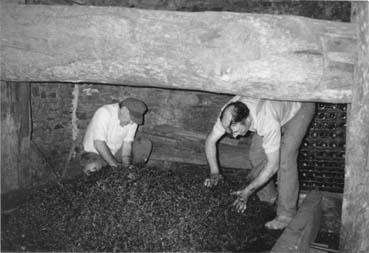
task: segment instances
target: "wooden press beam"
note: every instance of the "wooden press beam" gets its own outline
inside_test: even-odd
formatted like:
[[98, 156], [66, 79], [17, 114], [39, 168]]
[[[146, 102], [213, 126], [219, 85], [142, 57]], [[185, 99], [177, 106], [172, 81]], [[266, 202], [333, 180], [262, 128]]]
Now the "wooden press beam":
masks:
[[113, 7], [20, 5], [3, 4], [1, 11], [2, 36], [1, 43], [1, 79], [8, 81], [84, 82], [144, 86], [207, 91], [281, 100], [319, 101], [351, 103], [351, 88], [353, 77], [353, 63], [356, 58], [355, 48], [356, 42], [353, 24], [318, 20], [294, 16], [267, 15], [227, 12], [192, 12], [156, 11]]
[[369, 252], [369, 153], [369, 2], [352, 2], [352, 19], [357, 25], [356, 31], [359, 39], [357, 47], [358, 53], [358, 59], [355, 65], [355, 73], [352, 104], [349, 112], [347, 134], [346, 147], [345, 185], [343, 199], [342, 221], [340, 247], [342, 252]]

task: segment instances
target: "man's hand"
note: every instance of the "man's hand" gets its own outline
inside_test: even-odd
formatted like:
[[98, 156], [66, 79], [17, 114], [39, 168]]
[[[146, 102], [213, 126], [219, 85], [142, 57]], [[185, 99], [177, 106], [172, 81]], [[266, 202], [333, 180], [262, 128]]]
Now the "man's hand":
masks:
[[85, 175], [90, 176], [91, 174], [92, 173], [93, 173], [99, 170], [99, 166], [95, 163], [91, 163], [87, 164], [83, 169], [83, 173], [84, 171]]
[[211, 173], [210, 178], [205, 179], [204, 184], [204, 186], [209, 188], [213, 187], [217, 185], [223, 181], [223, 176], [220, 174], [212, 174]]
[[231, 195], [236, 195], [237, 197], [238, 198], [234, 201], [233, 205], [238, 213], [243, 213], [247, 208], [247, 203], [248, 199], [251, 194], [251, 192], [245, 189], [244, 190], [236, 191], [231, 193]]
[[118, 168], [122, 166], [122, 164], [120, 163], [114, 163], [110, 165], [108, 165], [112, 168]]

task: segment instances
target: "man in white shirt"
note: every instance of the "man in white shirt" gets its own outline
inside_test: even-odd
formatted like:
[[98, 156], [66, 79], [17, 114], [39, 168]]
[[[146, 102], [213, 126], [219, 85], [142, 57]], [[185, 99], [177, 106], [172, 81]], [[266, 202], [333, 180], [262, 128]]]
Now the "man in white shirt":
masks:
[[117, 167], [121, 164], [128, 167], [133, 161], [135, 163], [146, 162], [151, 152], [152, 146], [151, 141], [141, 138], [135, 141], [135, 135], [139, 125], [143, 125], [144, 115], [147, 111], [147, 107], [145, 103], [135, 98], [128, 98], [118, 103], [104, 105], [95, 112], [87, 128], [83, 141], [83, 146], [84, 152], [81, 156], [81, 163], [84, 172], [88, 175], [92, 172], [99, 171], [103, 166]]
[[270, 194], [269, 198], [272, 202], [276, 195], [273, 191], [274, 186], [273, 182], [269, 182], [273, 175], [278, 172], [278, 188], [277, 217], [273, 220], [265, 224], [268, 229], [282, 229], [286, 227], [296, 213], [296, 209], [299, 187], [298, 179], [297, 162], [298, 150], [303, 138], [314, 115], [315, 109], [315, 103], [308, 103], [273, 101], [248, 98], [239, 96], [235, 96], [222, 109], [221, 113], [206, 141], [205, 148], [206, 155], [210, 169], [210, 177], [206, 179], [204, 183], [206, 187], [214, 187], [222, 178], [219, 169], [217, 158], [216, 143], [226, 132], [234, 137], [245, 135], [248, 131], [255, 132], [250, 149], [250, 159], [254, 169], [251, 173], [251, 182], [245, 189], [231, 193], [238, 197], [233, 204], [238, 212], [244, 212], [247, 207], [247, 201], [250, 195], [265, 185], [267, 189], [267, 194]]

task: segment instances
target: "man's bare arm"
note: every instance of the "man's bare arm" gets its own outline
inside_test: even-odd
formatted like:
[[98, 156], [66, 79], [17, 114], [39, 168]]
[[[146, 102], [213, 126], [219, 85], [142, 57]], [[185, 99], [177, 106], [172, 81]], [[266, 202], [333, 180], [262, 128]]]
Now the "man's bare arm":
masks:
[[259, 174], [244, 190], [248, 189], [246, 190], [252, 193], [251, 194], [263, 185], [278, 171], [279, 165], [279, 150], [276, 151], [271, 153], [266, 153], [267, 159], [267, 163], [264, 168]]
[[213, 130], [208, 136], [205, 143], [205, 150], [206, 156], [210, 169], [211, 174], [219, 174], [219, 168], [217, 160], [217, 146], [216, 148], [217, 143], [219, 140], [223, 135], [224, 134], [219, 134], [217, 133]]
[[279, 150], [275, 151], [276, 152], [266, 154], [267, 158], [268, 161], [266, 165], [256, 178], [245, 188], [242, 190], [233, 192], [230, 194], [234, 195], [238, 196], [238, 197], [233, 204], [235, 207], [237, 211], [242, 213], [246, 210], [247, 206], [247, 201], [250, 195], [253, 193], [263, 185], [278, 171], [279, 165]]
[[207, 187], [212, 187], [218, 185], [218, 183], [222, 181], [223, 180], [223, 176], [219, 173], [219, 168], [217, 158], [217, 147], [216, 147], [218, 140], [222, 137], [223, 133], [217, 133], [216, 131], [212, 130], [212, 131], [209, 135], [206, 140], [205, 147], [205, 151], [207, 159], [210, 169], [210, 177], [205, 179], [204, 184]]
[[130, 141], [128, 142], [123, 142], [122, 147], [122, 161], [125, 166], [127, 166], [131, 164], [132, 160], [132, 143], [134, 143]]
[[114, 167], [118, 166], [118, 163], [112, 154], [105, 141], [98, 140], [94, 140], [94, 146], [95, 148], [101, 156], [108, 164], [110, 166]]

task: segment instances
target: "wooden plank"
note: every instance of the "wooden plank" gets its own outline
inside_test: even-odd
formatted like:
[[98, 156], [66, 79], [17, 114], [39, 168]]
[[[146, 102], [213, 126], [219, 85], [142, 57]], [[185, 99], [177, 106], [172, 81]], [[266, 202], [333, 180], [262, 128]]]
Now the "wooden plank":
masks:
[[38, 81], [87, 82], [197, 90], [232, 94], [271, 99], [336, 102], [350, 102], [353, 70], [353, 63], [356, 59], [355, 46], [356, 40], [352, 24], [311, 19], [297, 16], [268, 15], [230, 12], [180, 12], [144, 10], [118, 7], [21, 5], [3, 4], [1, 10], [2, 38], [1, 49], [1, 79], [17, 81]]
[[30, 182], [29, 160], [30, 136], [30, 96], [29, 91], [30, 87], [29, 83], [0, 82], [1, 90], [1, 192], [5, 192], [27, 186]]
[[300, 253], [309, 252], [311, 242], [314, 241], [319, 230], [322, 214], [322, 196], [320, 192], [312, 191], [307, 196], [301, 205], [296, 215], [290, 223], [286, 228], [270, 252], [274, 253]]
[[[150, 159], [167, 161], [188, 163], [193, 164], [206, 165], [207, 162], [205, 154], [204, 141], [203, 139], [193, 139], [195, 135], [190, 136], [190, 140], [185, 137], [172, 135], [168, 130], [167, 135], [159, 135], [155, 132], [150, 132], [140, 133], [138, 134], [149, 138], [153, 143], [153, 150]], [[219, 144], [219, 161], [222, 168], [250, 169], [251, 165], [248, 156], [248, 145], [233, 146], [225, 144]], [[172, 131], [176, 129], [175, 127]]]
[[[179, 127], [174, 127], [169, 125], [163, 124], [165, 125], [157, 125], [154, 127], [149, 129], [145, 129], [142, 131], [149, 133], [154, 133], [159, 136], [164, 136], [172, 138], [176, 138], [181, 137], [189, 140], [198, 141], [205, 141], [208, 135], [200, 132], [190, 131], [183, 129]], [[224, 144], [232, 146], [237, 146], [241, 145], [239, 139], [223, 138], [222, 139], [219, 144]]]
[[356, 30], [359, 38], [357, 47], [358, 51], [358, 60], [355, 65], [354, 83], [353, 90], [353, 98], [348, 117], [348, 124], [346, 138], [346, 155], [345, 178], [345, 184], [343, 198], [342, 221], [342, 226], [340, 236], [340, 252], [369, 252], [369, 172], [369, 71], [369, 2], [352, 2], [352, 19], [357, 25]]

